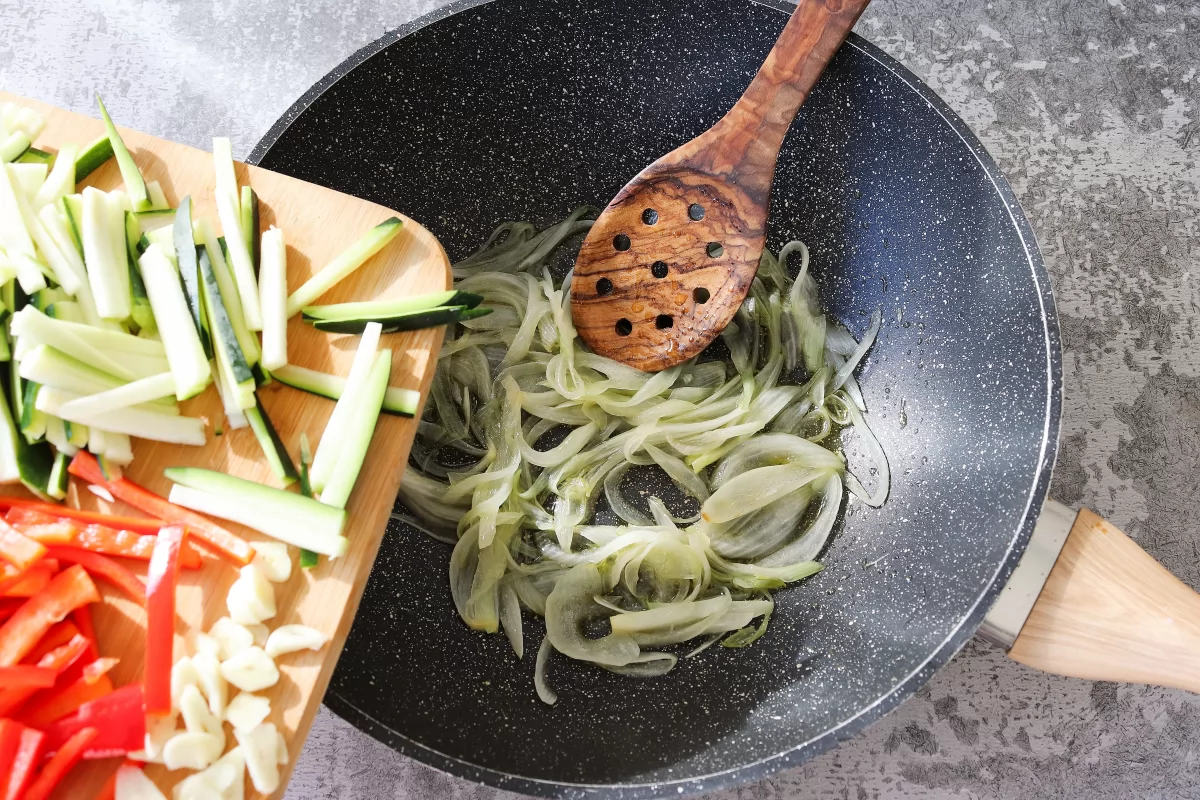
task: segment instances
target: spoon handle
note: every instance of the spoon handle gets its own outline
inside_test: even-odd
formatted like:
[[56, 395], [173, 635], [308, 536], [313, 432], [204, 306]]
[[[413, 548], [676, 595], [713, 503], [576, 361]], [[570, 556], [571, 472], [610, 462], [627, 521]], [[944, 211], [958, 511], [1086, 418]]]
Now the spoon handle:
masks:
[[801, 0], [754, 79], [725, 120], [728, 125], [746, 132], [760, 158], [768, 154], [773, 173], [774, 161], [788, 128], [811, 90], [867, 5], [870, 0]]

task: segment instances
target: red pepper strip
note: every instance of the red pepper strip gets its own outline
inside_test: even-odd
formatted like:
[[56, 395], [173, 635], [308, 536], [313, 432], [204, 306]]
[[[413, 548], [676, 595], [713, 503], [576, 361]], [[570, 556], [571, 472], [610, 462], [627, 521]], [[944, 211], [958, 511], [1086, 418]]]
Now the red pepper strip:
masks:
[[114, 692], [114, 688], [110, 679], [106, 675], [91, 684], [82, 678], [64, 686], [57, 686], [50, 690], [45, 690], [25, 705], [15, 717], [21, 723], [33, 728], [44, 729], [57, 720], [73, 713], [85, 703], [100, 699]]
[[27, 800], [26, 790], [35, 776], [37, 767], [41, 762], [46, 735], [40, 731], [25, 727], [21, 732], [21, 738], [9, 773], [5, 800]]
[[[37, 660], [36, 666], [56, 670], [59, 674], [59, 680], [65, 685], [76, 680], [68, 674], [72, 667], [87, 651], [89, 643], [83, 636], [77, 635], [68, 642], [50, 651]], [[0, 717], [9, 716], [22, 707], [29, 698], [36, 694], [38, 690], [34, 688], [0, 690]]]
[[59, 522], [32, 524], [17, 523], [12, 526], [25, 536], [44, 545], [71, 545], [78, 535], [79, 527], [74, 523], [67, 520]]
[[132, 572], [106, 556], [73, 547], [54, 546], [48, 549], [50, 556], [68, 562], [73, 562], [81, 566], [92, 575], [100, 577], [113, 584], [131, 598], [143, 604], [146, 600], [145, 588], [140, 579]]
[[81, 676], [86, 682], [95, 683], [112, 669], [119, 663], [120, 659], [113, 657], [105, 657], [96, 659], [84, 667]]
[[48, 524], [54, 522], [56, 518], [46, 513], [19, 506], [15, 506], [6, 512], [4, 520], [15, 527], [22, 524], [27, 525]]
[[71, 615], [71, 619], [77, 627], [80, 634], [88, 639], [89, 645], [87, 656], [90, 661], [99, 657], [98, 643], [90, 609], [87, 605], [74, 610]]
[[54, 789], [71, 769], [83, 758], [85, 751], [100, 734], [99, 730], [93, 726], [80, 730], [71, 737], [45, 765], [37, 778], [26, 791], [24, 800], [46, 800]]
[[168, 714], [171, 708], [170, 679], [173, 661], [176, 595], [179, 570], [179, 559], [188, 529], [181, 526], [168, 526], [160, 530], [147, 573], [147, 615], [144, 681], [146, 701], [146, 714]]
[[32, 597], [46, 588], [55, 573], [52, 566], [39, 563], [27, 570], [13, 583], [0, 594], [6, 598], [23, 598]]
[[0, 558], [22, 569], [27, 569], [39, 560], [46, 554], [44, 546], [21, 533], [5, 522], [0, 521]]
[[[0, 719], [0, 776], [8, 775], [20, 742], [21, 732], [23, 728], [20, 724], [8, 719]], [[6, 789], [4, 785], [0, 785], [0, 789]]]
[[[75, 534], [72, 540], [62, 543], [105, 555], [149, 561], [154, 548], [156, 536], [141, 534], [132, 531], [115, 529], [93, 524]], [[197, 569], [202, 566], [201, 556], [195, 549], [189, 546], [181, 554], [181, 563], [184, 568]]]
[[[67, 518], [87, 523], [95, 523], [119, 529], [132, 530], [141, 533], [153, 534], [165, 524], [162, 520], [120, 516], [101, 512], [78, 509], [67, 506], [28, 500], [12, 497], [0, 497], [0, 508], [22, 508], [32, 511], [38, 511], [50, 516]], [[91, 483], [106, 485], [98, 464], [92, 456], [91, 462], [95, 467], [95, 473], [101, 480], [92, 480], [88, 477], [76, 475]]]
[[82, 636], [83, 632], [72, 618], [57, 623], [46, 632], [35, 648], [28, 653], [21, 662], [27, 664], [39, 664], [40, 660], [48, 654], [73, 640], [76, 636]]
[[0, 684], [7, 688], [20, 688], [24, 687], [43, 688], [52, 687], [58, 674], [57, 670], [28, 665], [0, 666]]
[[96, 796], [94, 800], [115, 800], [116, 773], [114, 772]]
[[96, 587], [82, 566], [75, 565], [58, 574], [43, 592], [30, 599], [0, 627], [0, 666], [15, 665], [33, 649], [52, 625], [60, 621], [76, 608], [100, 600]]
[[0, 623], [12, 616], [21, 605], [25, 602], [24, 598], [16, 597], [5, 597], [0, 599]]
[[46, 728], [47, 739], [46, 752], [53, 753], [63, 746], [81, 730], [93, 727], [100, 729], [100, 736], [89, 744], [82, 756], [87, 759], [118, 757], [142, 749], [145, 743], [145, 722], [144, 697], [142, 687], [131, 683], [102, 698], [84, 704], [73, 714], [58, 720]]
[[253, 559], [254, 551], [250, 544], [201, 515], [173, 504], [125, 478], [107, 480], [94, 456], [82, 449], [74, 457], [68, 469], [71, 474], [90, 483], [105, 487], [116, 498], [138, 509], [172, 523], [186, 525], [201, 547], [238, 566], [246, 566]]

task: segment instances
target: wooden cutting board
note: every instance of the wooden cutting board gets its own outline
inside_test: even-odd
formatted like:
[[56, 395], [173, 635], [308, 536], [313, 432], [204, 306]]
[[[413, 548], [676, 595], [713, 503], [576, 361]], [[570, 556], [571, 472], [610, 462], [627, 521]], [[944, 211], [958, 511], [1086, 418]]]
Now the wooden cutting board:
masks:
[[[383, 414], [348, 508], [349, 553], [308, 571], [295, 567], [289, 583], [276, 585], [278, 613], [269, 627], [298, 622], [320, 629], [333, 639], [320, 653], [303, 652], [279, 658], [280, 681], [267, 692], [273, 708], [270, 718], [289, 739], [290, 755], [279, 797], [301, 749], [349, 630], [387, 522], [416, 429], [416, 421]], [[288, 283], [290, 292], [371, 227], [391, 216], [401, 217], [403, 231], [365, 265], [321, 298], [324, 303], [394, 297], [451, 288], [450, 264], [439, 242], [419, 224], [388, 208], [253, 166], [236, 164], [239, 185], [251, 184], [260, 199], [261, 227], [280, 226], [287, 243]], [[170, 490], [162, 469], [173, 466], [202, 466], [278, 487], [250, 428], [229, 431], [214, 386], [200, 395], [182, 404], [183, 413], [210, 419], [208, 444], [198, 448], [133, 440], [134, 461], [124, 475], [165, 497]], [[172, 207], [190, 194], [196, 219], [205, 216], [220, 230], [213, 198], [214, 174], [211, 154], [121, 127], [121, 133], [147, 181], [159, 180]], [[93, 608], [101, 654], [122, 659], [111, 674], [117, 686], [141, 680], [145, 615], [141, 608], [98, 581], [106, 602]], [[182, 572], [178, 594], [177, 651], [191, 653], [189, 634], [206, 629], [226, 613], [225, 596], [238, 572], [216, 558], [206, 557], [203, 570]], [[260, 391], [263, 404], [297, 464], [299, 433], [306, 432], [315, 449], [334, 405], [332, 401], [274, 383]], [[428, 392], [443, 334], [437, 329], [382, 336], [381, 346], [393, 349], [392, 385]], [[289, 324], [288, 358], [295, 365], [346, 375], [359, 337], [320, 333], [296, 317]], [[1, 92], [0, 99], [18, 102], [44, 114], [48, 124], [34, 146], [51, 151], [70, 141], [84, 145], [104, 133], [101, 121]], [[55, 797], [76, 799], [92, 797], [117, 767], [117, 759], [82, 764]], [[107, 190], [121, 187], [117, 163], [111, 160], [83, 183]], [[110, 506], [73, 481], [68, 504], [107, 511]], [[146, 770], [170, 798], [170, 788], [189, 773], [150, 766]], [[231, 523], [227, 527], [255, 542], [263, 537]], [[114, 513], [142, 514], [116, 503]], [[222, 436], [213, 435], [214, 423], [225, 429]], [[247, 781], [247, 798], [258, 796]]]

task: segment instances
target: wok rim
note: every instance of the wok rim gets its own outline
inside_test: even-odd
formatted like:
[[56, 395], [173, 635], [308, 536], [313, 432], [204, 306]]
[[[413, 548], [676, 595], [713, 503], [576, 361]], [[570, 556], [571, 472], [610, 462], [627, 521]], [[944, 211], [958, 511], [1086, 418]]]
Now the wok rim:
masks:
[[[492, 787], [542, 797], [632, 798], [692, 795], [755, 782], [787, 768], [797, 766], [851, 738], [872, 725], [925, 685], [973, 636], [1025, 550], [1047, 495], [1058, 448], [1062, 408], [1062, 351], [1054, 293], [1036, 237], [1009, 182], [981, 142], [962, 119], [916, 75], [879, 48], [853, 32], [845, 43], [893, 74], [932, 109], [971, 152], [995, 189], [1023, 246], [1042, 313], [1047, 398], [1038, 468], [1027, 495], [1021, 522], [1011, 539], [1007, 553], [967, 614], [924, 661], [871, 704], [817, 736], [738, 767], [669, 782], [597, 784], [568, 782], [522, 776], [478, 765], [427, 746], [400, 733], [329, 688], [322, 702], [335, 714], [397, 752], [443, 772]], [[392, 30], [353, 53], [318, 80], [280, 116], [254, 147], [246, 162], [258, 166], [286, 131], [301, 118], [311, 105], [357, 67], [385, 49], [432, 24], [459, 13], [500, 0], [457, 0]], [[745, 0], [789, 15], [795, 7], [786, 0]]]

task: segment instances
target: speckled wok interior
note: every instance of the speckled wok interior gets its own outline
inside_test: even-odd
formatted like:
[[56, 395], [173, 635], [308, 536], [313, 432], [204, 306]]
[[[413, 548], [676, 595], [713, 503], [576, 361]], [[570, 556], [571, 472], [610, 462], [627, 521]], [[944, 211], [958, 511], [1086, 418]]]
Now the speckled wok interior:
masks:
[[[810, 757], [860, 730], [911, 694], [970, 637], [1022, 549], [1044, 495], [1057, 439], [1061, 381], [1054, 303], [1036, 243], [1007, 183], [965, 125], [910, 73], [859, 38], [844, 46], [802, 110], [780, 154], [768, 241], [772, 249], [795, 237], [807, 241], [825, 307], [860, 335], [872, 310], [881, 307], [886, 324], [860, 375], [873, 426], [891, 459], [892, 499], [879, 511], [852, 504], [817, 577], [777, 594], [778, 609], [768, 634], [750, 649], [711, 648], [664, 677], [637, 681], [555, 659], [549, 676], [560, 703], [547, 708], [533, 694], [531, 657], [519, 663], [503, 637], [468, 632], [454, 613], [445, 574], [450, 549], [399, 525], [385, 539], [326, 701], [340, 715], [404, 753], [458, 775], [519, 791], [554, 796], [674, 796], [749, 780]], [[435, 232], [454, 259], [469, 253], [498, 222], [515, 218], [550, 223], [580, 203], [602, 204], [642, 166], [707, 128], [729, 107], [749, 81], [787, 19], [782, 9], [741, 0], [497, 0], [457, 4], [400, 29], [361, 51], [315, 86], [270, 132], [251, 157], [264, 166], [403, 210]], [[542, 627], [530, 618], [525, 639], [536, 647]]]

